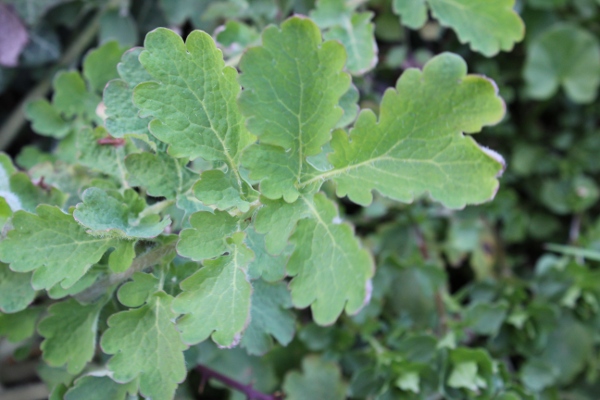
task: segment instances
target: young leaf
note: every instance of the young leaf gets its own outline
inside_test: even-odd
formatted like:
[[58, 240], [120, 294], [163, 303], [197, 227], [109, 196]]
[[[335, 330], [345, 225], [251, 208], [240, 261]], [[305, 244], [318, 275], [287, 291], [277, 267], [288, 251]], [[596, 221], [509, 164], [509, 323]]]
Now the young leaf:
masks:
[[[224, 210], [228, 209], [232, 207], [236, 207], [243, 212], [247, 212], [249, 208], [250, 203], [242, 198], [237, 184], [233, 178], [228, 176], [220, 170], [209, 170], [203, 172], [199, 181], [195, 184], [193, 189], [196, 197], [206, 205], [215, 205], [217, 209]], [[242, 186], [245, 192], [256, 192], [243, 181]], [[255, 194], [253, 197], [257, 197]]]
[[191, 229], [185, 229], [180, 232], [180, 238], [177, 244], [177, 252], [181, 255], [197, 261], [218, 256], [224, 253], [227, 249], [227, 244], [226, 239], [230, 237], [239, 230], [239, 223], [238, 218], [232, 216], [228, 213], [223, 211], [215, 211], [214, 213], [202, 211], [193, 214], [190, 218]]
[[102, 92], [107, 82], [118, 77], [118, 75], [116, 67], [125, 49], [120, 47], [118, 42], [114, 41], [110, 41], [91, 51], [85, 57], [83, 63], [83, 74], [93, 90], [97, 92]]
[[184, 43], [177, 34], [167, 29], [159, 28], [147, 35], [144, 43], [145, 49], [139, 56], [140, 62], [152, 77], [153, 81], [139, 84], [134, 91], [134, 102], [142, 111], [142, 116], [151, 116], [155, 118], [150, 124], [150, 132], [162, 141], [169, 144], [169, 153], [176, 157], [203, 158], [210, 161], [224, 161], [240, 186], [242, 181], [238, 171], [239, 158], [243, 149], [255, 139], [246, 131], [235, 101], [240, 89], [236, 80], [237, 72], [233, 67], [225, 67], [221, 52], [217, 48], [211, 36], [201, 31], [193, 31]]
[[172, 298], [163, 292], [158, 292], [149, 298], [147, 304], [139, 308], [114, 314], [108, 320], [108, 329], [101, 338], [101, 347], [106, 354], [116, 354], [108, 361], [108, 367], [113, 373], [112, 378], [119, 383], [125, 383], [137, 380], [140, 393], [145, 397], [160, 400], [173, 399], [177, 384], [183, 381], [186, 375], [186, 371], [183, 353], [187, 346], [182, 343], [180, 334], [172, 321], [177, 316], [171, 310]]
[[339, 40], [344, 46], [348, 56], [345, 68], [354, 75], [361, 75], [374, 67], [377, 62], [377, 46], [374, 35], [374, 26], [371, 20], [374, 14], [370, 12], [357, 13], [355, 10], [359, 3], [345, 0], [319, 0], [316, 4], [316, 8], [310, 15], [320, 28], [326, 30], [324, 36], [328, 40]]
[[100, 301], [89, 305], [82, 305], [72, 298], [49, 306], [49, 315], [41, 321], [38, 327], [39, 333], [45, 338], [40, 347], [43, 353], [44, 360], [51, 366], [61, 366], [67, 363], [67, 371], [72, 374], [78, 374], [92, 358], [95, 352], [98, 317], [104, 302]]
[[149, 134], [148, 127], [151, 118], [143, 118], [139, 116], [139, 109], [133, 104], [133, 90], [136, 85], [140, 83], [152, 80], [152, 76], [146, 72], [140, 63], [138, 58], [143, 49], [141, 48], [133, 48], [123, 54], [121, 61], [117, 66], [118, 73], [121, 78], [110, 81], [105, 88], [103, 94], [103, 100], [106, 108], [105, 111], [107, 117], [105, 122], [107, 131], [114, 137], [121, 138], [126, 134]]
[[116, 192], [107, 192], [98, 188], [90, 188], [85, 190], [82, 196], [83, 203], [78, 204], [72, 215], [80, 224], [90, 229], [89, 234], [130, 239], [135, 238], [152, 238], [158, 236], [172, 222], [168, 216], [161, 220], [159, 214], [142, 215], [144, 211], [132, 207], [132, 199], [138, 196], [130, 189], [122, 196]]
[[13, 313], [23, 310], [34, 300], [36, 292], [31, 285], [31, 273], [23, 273], [13, 272], [6, 264], [0, 263], [0, 311], [7, 313]]
[[158, 291], [159, 287], [159, 280], [151, 274], [137, 272], [132, 275], [132, 280], [122, 285], [117, 293], [119, 301], [124, 305], [128, 307], [138, 307], [144, 304], [151, 295]]
[[53, 81], [54, 94], [52, 101], [54, 107], [67, 118], [78, 116], [84, 116], [91, 120], [96, 119], [96, 107], [100, 101], [99, 97], [92, 93], [88, 92], [84, 80], [78, 72], [74, 71], [68, 72], [61, 72], [56, 75]]
[[48, 289], [59, 283], [64, 288], [68, 288], [77, 282], [88, 270], [94, 263], [98, 262], [104, 253], [111, 247], [117, 246], [115, 239], [110, 238], [93, 236], [86, 233], [86, 228], [77, 223], [70, 214], [63, 213], [59, 208], [47, 205], [40, 205], [37, 209], [37, 216], [21, 210], [14, 214], [13, 221], [14, 228], [0, 244], [0, 259], [11, 265], [11, 269], [18, 272], [34, 271], [32, 279], [33, 289]]
[[361, 247], [350, 226], [340, 222], [335, 205], [322, 194], [316, 194], [313, 199], [301, 198], [312, 214], [312, 218], [300, 220], [291, 238], [295, 247], [287, 266], [287, 274], [294, 277], [289, 285], [294, 305], [299, 308], [304, 308], [310, 305], [315, 322], [321, 325], [327, 325], [333, 323], [344, 309], [349, 314], [354, 314], [362, 308], [370, 296], [371, 278], [374, 273], [373, 261], [369, 253]]
[[286, 399], [291, 400], [312, 400], [316, 399], [341, 400], [346, 398], [346, 386], [342, 381], [340, 369], [337, 365], [315, 356], [308, 356], [302, 360], [302, 373], [295, 371], [288, 373], [285, 378], [283, 385], [283, 389], [286, 394]]
[[429, 61], [422, 70], [408, 69], [398, 81], [395, 89], [387, 90], [381, 103], [379, 120], [370, 110], [362, 111], [349, 136], [344, 131], [336, 131], [331, 144], [333, 151], [328, 158], [334, 168], [303, 181], [300, 186], [310, 185], [326, 178], [332, 178], [337, 185], [337, 196], [347, 196], [357, 204], [368, 205], [372, 200], [371, 190], [376, 189], [382, 194], [398, 201], [411, 202], [416, 197], [428, 191], [432, 198], [451, 208], [461, 208], [468, 204], [476, 204], [492, 199], [498, 188], [497, 176], [503, 171], [504, 161], [498, 154], [478, 146], [474, 140], [461, 134], [478, 132], [485, 125], [497, 123], [504, 115], [504, 104], [498, 96], [495, 85], [483, 77], [467, 75], [465, 62], [457, 56], [446, 53]]
[[260, 138], [260, 143], [250, 147], [244, 157], [244, 163], [250, 170], [250, 177], [261, 181], [261, 193], [268, 198], [277, 199], [283, 196], [286, 201], [294, 202], [301, 192], [294, 186], [307, 172], [314, 169], [305, 162], [306, 157], [320, 153], [321, 147], [329, 141], [331, 131], [342, 115], [342, 110], [338, 105], [341, 97], [349, 89], [350, 77], [342, 71], [345, 59], [344, 49], [339, 43], [332, 41], [323, 42], [318, 27], [310, 20], [294, 17], [282, 23], [281, 28], [269, 27], [262, 34], [262, 46], [249, 49], [244, 55], [240, 63], [240, 81], [245, 89], [240, 96], [239, 105], [247, 119], [248, 129]]
[[261, 203], [264, 205], [257, 212], [254, 223], [256, 232], [260, 233], [265, 235], [264, 241], [267, 252], [272, 255], [279, 255], [289, 245], [289, 238], [298, 221], [311, 215], [310, 211], [305, 202], [299, 201], [288, 203], [283, 200], [271, 200], [261, 197]]
[[255, 229], [250, 228], [246, 230], [246, 243], [250, 249], [254, 252], [255, 256], [254, 260], [248, 265], [248, 274], [251, 279], [256, 279], [261, 277], [268, 282], [275, 282], [285, 278], [285, 267], [291, 253], [292, 246], [286, 247], [282, 253], [275, 256], [271, 255], [266, 249], [265, 236], [256, 232]]
[[576, 103], [589, 103], [595, 99], [600, 81], [600, 46], [597, 39], [589, 32], [573, 25], [559, 25], [538, 36], [532, 41], [528, 50], [525, 68], [523, 72], [530, 96], [536, 99], [547, 99], [554, 95], [560, 86], [563, 86], [568, 97]]
[[210, 336], [219, 346], [226, 347], [236, 346], [241, 337], [241, 333], [248, 324], [250, 316], [250, 300], [252, 292], [252, 287], [247, 277], [247, 266], [254, 256], [251, 250], [241, 242], [244, 234], [237, 234], [229, 248], [229, 255], [204, 262], [204, 267], [185, 280], [180, 285], [183, 291], [173, 302], [173, 310], [185, 315], [178, 320], [178, 326], [181, 331], [184, 342], [190, 344], [195, 344], [203, 341]]
[[295, 317], [293, 313], [287, 309], [291, 308], [292, 304], [289, 292], [283, 282], [271, 284], [259, 279], [252, 282], [253, 290], [251, 301], [251, 309], [250, 314], [252, 317], [240, 344], [247, 349], [249, 355], [262, 355], [268, 352], [273, 346], [273, 340], [271, 335], [280, 343], [284, 346], [287, 346], [293, 338], [295, 329]]
[[32, 124], [32, 129], [37, 133], [41, 135], [53, 137], [57, 139], [62, 139], [70, 132], [71, 126], [60, 114], [58, 110], [54, 107], [45, 99], [38, 99], [27, 104], [25, 110], [25, 114]]

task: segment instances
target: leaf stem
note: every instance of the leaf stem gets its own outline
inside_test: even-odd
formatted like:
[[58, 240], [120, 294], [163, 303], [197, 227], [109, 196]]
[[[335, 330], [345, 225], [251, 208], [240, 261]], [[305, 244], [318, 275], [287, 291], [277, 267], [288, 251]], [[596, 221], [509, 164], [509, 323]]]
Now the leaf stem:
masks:
[[74, 296], [79, 301], [85, 303], [92, 302], [104, 294], [108, 288], [129, 279], [135, 272], [141, 272], [147, 268], [157, 264], [164, 257], [175, 250], [176, 242], [175, 241], [156, 248], [136, 258], [128, 269], [121, 273], [110, 274], [97, 281], [87, 289]]
[[86, 50], [99, 31], [99, 20], [106, 7], [103, 7], [97, 11], [92, 20], [87, 23], [87, 27], [83, 30], [71, 44], [57, 63], [48, 73], [21, 101], [12, 111], [0, 128], [0, 149], [5, 149], [9, 146], [20, 131], [25, 122], [25, 116], [24, 109], [27, 103], [37, 98], [43, 97], [50, 90], [52, 78], [58, 70], [72, 63], [79, 58], [82, 52]]
[[200, 392], [202, 392], [209, 378], [215, 379], [236, 390], [246, 395], [247, 400], [279, 400], [283, 399], [283, 394], [279, 393], [271, 395], [260, 392], [254, 389], [251, 384], [244, 384], [203, 365], [197, 365], [196, 368], [202, 377], [200, 387]]

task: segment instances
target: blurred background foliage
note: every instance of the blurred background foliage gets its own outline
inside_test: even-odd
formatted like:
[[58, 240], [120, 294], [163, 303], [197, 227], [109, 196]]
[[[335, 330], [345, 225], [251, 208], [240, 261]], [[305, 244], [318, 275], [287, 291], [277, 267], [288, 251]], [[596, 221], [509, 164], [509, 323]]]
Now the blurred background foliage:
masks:
[[[81, 83], [91, 110], [97, 108], [105, 81], [117, 77], [115, 67], [125, 49], [139, 45], [147, 32], [163, 25], [185, 36], [195, 28], [213, 34], [228, 64], [236, 66], [244, 49], [260, 41], [260, 31], [270, 23], [277, 24], [293, 13], [312, 16], [327, 37], [343, 41], [349, 34], [360, 43], [356, 53], [349, 52], [348, 70], [353, 73], [362, 106], [376, 110], [385, 89], [392, 86], [405, 68], [420, 67], [433, 56], [448, 50], [464, 57], [471, 73], [484, 74], [495, 81], [508, 109], [503, 122], [477, 136], [478, 142], [503, 154], [508, 164], [494, 202], [453, 212], [425, 199], [404, 206], [379, 197], [366, 209], [341, 200], [343, 211], [375, 255], [377, 268], [371, 303], [355, 317], [343, 317], [331, 327], [317, 327], [305, 311], [299, 312], [298, 335], [287, 348], [277, 346], [262, 357], [247, 354], [245, 349], [222, 350], [207, 342], [187, 351], [189, 357], [266, 392], [284, 387], [289, 394], [298, 386], [320, 386], [319, 377], [328, 377], [325, 392], [329, 398], [410, 399], [597, 399], [600, 392], [600, 229], [599, 208], [600, 146], [598, 88], [600, 81], [600, 0], [520, 0], [514, 6], [526, 26], [525, 38], [511, 50], [484, 55], [459, 42], [456, 29], [445, 27], [432, 17], [418, 23], [399, 16], [403, 0], [252, 0], [1, 0], [0, 5], [0, 148], [15, 157], [18, 165], [38, 178], [57, 160], [47, 153], [57, 146], [57, 137], [44, 136], [44, 122], [35, 106], [26, 108], [33, 125], [26, 122], [25, 106], [30, 100], [46, 97], [62, 83], [55, 76], [58, 71], [84, 69], [90, 49], [102, 46], [95, 54], [107, 61], [104, 81]], [[38, 373], [50, 388], [74, 380], [64, 371], [43, 366]], [[238, 393], [217, 385], [199, 398], [244, 398]], [[197, 376], [179, 390], [179, 398], [196, 398]], [[33, 358], [29, 346], [20, 346], [12, 356], [16, 359]], [[61, 79], [81, 79], [62, 74]]]

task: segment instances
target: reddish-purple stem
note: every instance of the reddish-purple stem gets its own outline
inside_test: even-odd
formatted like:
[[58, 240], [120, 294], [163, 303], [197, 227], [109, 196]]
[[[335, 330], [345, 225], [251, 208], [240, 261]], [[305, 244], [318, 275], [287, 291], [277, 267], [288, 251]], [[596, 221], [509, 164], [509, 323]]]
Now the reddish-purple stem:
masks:
[[104, 138], [98, 139], [97, 142], [100, 145], [110, 145], [116, 147], [122, 146], [125, 144], [125, 140], [121, 138], [106, 137]]
[[202, 392], [208, 380], [212, 378], [222, 382], [230, 388], [240, 391], [246, 395], [247, 400], [279, 400], [283, 399], [283, 395], [280, 393], [272, 394], [274, 395], [265, 394], [254, 389], [251, 384], [244, 384], [228, 377], [208, 367], [199, 364], [196, 368], [201, 374], [200, 392]]

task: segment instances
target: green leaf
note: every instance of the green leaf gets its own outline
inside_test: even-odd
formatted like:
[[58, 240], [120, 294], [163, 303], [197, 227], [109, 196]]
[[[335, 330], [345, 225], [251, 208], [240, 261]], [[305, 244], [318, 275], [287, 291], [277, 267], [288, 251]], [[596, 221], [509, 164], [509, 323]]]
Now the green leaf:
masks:
[[[204, 204], [208, 206], [215, 205], [217, 209], [224, 210], [228, 209], [232, 207], [237, 207], [240, 211], [245, 212], [249, 211], [250, 204], [247, 200], [242, 199], [239, 186], [233, 177], [227, 175], [220, 170], [204, 171], [201, 175], [201, 179], [195, 184], [193, 188], [195, 196]], [[242, 183], [244, 193], [253, 192], [253, 197], [257, 197], [254, 190], [245, 183]], [[245, 197], [249, 197], [247, 194]]]
[[289, 244], [289, 238], [296, 226], [297, 222], [301, 219], [311, 216], [310, 211], [305, 202], [301, 201], [297, 201], [293, 203], [288, 203], [282, 200], [271, 200], [261, 197], [260, 200], [263, 205], [257, 212], [254, 223], [256, 232], [266, 235], [264, 239], [267, 252], [272, 255], [280, 255]]
[[0, 337], [6, 337], [9, 341], [14, 343], [22, 341], [30, 337], [34, 334], [37, 320], [44, 309], [39, 307], [33, 307], [11, 314], [0, 314]]
[[359, 99], [359, 92], [355, 85], [350, 85], [348, 90], [340, 99], [339, 106], [343, 109], [344, 113], [342, 117], [338, 122], [334, 128], [343, 128], [349, 125], [354, 122], [357, 116], [359, 111], [359, 107], [357, 103]]
[[108, 367], [113, 373], [112, 378], [119, 383], [127, 383], [137, 378], [140, 393], [145, 397], [160, 400], [173, 398], [177, 384], [183, 381], [186, 375], [186, 371], [183, 353], [187, 346], [182, 343], [180, 334], [172, 321], [177, 315], [171, 311], [172, 298], [163, 292], [158, 292], [149, 298], [147, 304], [139, 308], [114, 314], [108, 320], [108, 329], [101, 338], [101, 347], [106, 354], [116, 354], [108, 361]]
[[89, 233], [95, 235], [130, 239], [135, 238], [154, 238], [163, 232], [166, 227], [170, 225], [171, 220], [168, 216], [161, 220], [161, 216], [156, 214], [144, 215], [143, 211], [132, 207], [132, 197], [137, 198], [137, 194], [130, 189], [123, 197], [117, 192], [107, 192], [98, 188], [88, 188], [82, 195], [83, 203], [78, 204], [73, 214], [74, 218], [81, 224], [90, 229]]
[[49, 306], [49, 315], [41, 321], [38, 327], [39, 333], [45, 338], [40, 347], [43, 354], [43, 358], [49, 365], [57, 367], [66, 364], [68, 373], [78, 374], [93, 357], [95, 352], [98, 317], [104, 302], [100, 301], [94, 304], [82, 305], [72, 298]]
[[401, 16], [401, 20], [402, 24], [412, 29], [418, 29], [422, 27], [427, 20], [427, 8], [425, 0], [393, 0], [392, 6], [395, 13]]
[[40, 99], [31, 102], [26, 105], [25, 112], [26, 116], [32, 123], [32, 129], [37, 133], [41, 135], [53, 137], [57, 139], [62, 139], [70, 132], [71, 126], [60, 114], [57, 109], [50, 104], [46, 99]]
[[117, 41], [110, 41], [97, 48], [90, 51], [85, 57], [83, 61], [83, 74], [93, 90], [97, 92], [102, 92], [107, 82], [118, 77], [117, 68], [117, 64], [120, 60], [125, 49], [121, 47]]
[[[428, 192], [432, 198], [451, 208], [461, 208], [468, 204], [476, 204], [492, 199], [498, 188], [497, 176], [503, 171], [504, 161], [497, 153], [478, 146], [473, 139], [462, 134], [478, 132], [485, 125], [497, 123], [504, 115], [504, 104], [497, 95], [495, 85], [483, 77], [467, 75], [465, 62], [457, 56], [447, 53], [436, 57], [427, 63], [422, 71], [410, 68], [399, 79], [395, 90], [388, 89], [382, 100], [379, 119], [369, 110], [362, 111], [349, 135], [342, 131], [335, 131], [331, 145], [334, 151], [329, 157], [333, 170], [320, 173], [302, 182], [300, 188], [331, 177], [337, 183], [337, 196], [347, 196], [357, 204], [368, 205], [372, 200], [371, 190], [376, 189], [382, 194], [398, 201], [411, 202], [415, 197]], [[452, 100], [440, 102], [440, 98]]]
[[283, 385], [283, 389], [288, 400], [312, 400], [316, 399], [341, 400], [346, 398], [346, 386], [342, 381], [340, 369], [337, 365], [315, 356], [308, 356], [303, 359], [302, 364], [302, 373], [295, 371], [289, 372], [286, 376]]
[[156, 118], [150, 123], [150, 132], [160, 140], [169, 144], [169, 153], [176, 157], [202, 158], [209, 161], [221, 161], [226, 163], [230, 172], [241, 186], [241, 179], [238, 169], [240, 153], [255, 139], [245, 130], [242, 117], [237, 108], [235, 100], [241, 89], [236, 80], [237, 72], [233, 67], [225, 67], [221, 52], [217, 48], [211, 36], [201, 31], [193, 31], [188, 37], [185, 44], [177, 34], [167, 29], [160, 28], [148, 33], [144, 44], [145, 49], [139, 56], [140, 62], [153, 78], [153, 82], [146, 82], [138, 85], [134, 91], [134, 102], [142, 111], [142, 116], [152, 116]]
[[525, 32], [525, 27], [517, 12], [513, 10], [515, 0], [489, 0], [484, 3], [478, 0], [427, 0], [433, 15], [442, 25], [452, 27], [456, 32], [459, 39], [462, 43], [469, 43], [472, 50], [479, 52], [489, 57], [496, 55], [500, 50], [511, 51], [515, 43], [523, 39]]
[[113, 272], [120, 273], [126, 271], [130, 266], [134, 259], [136, 255], [135, 248], [135, 241], [121, 241], [114, 250], [109, 256], [109, 262], [108, 260], [109, 267]]
[[119, 384], [107, 376], [85, 375], [76, 380], [73, 386], [68, 390], [64, 396], [64, 400], [104, 400], [108, 399], [115, 400], [126, 400], [128, 393], [134, 396], [137, 392], [137, 384], [135, 381], [127, 384]]
[[0, 311], [7, 313], [14, 313], [25, 309], [35, 298], [36, 293], [31, 284], [31, 273], [20, 273], [11, 271], [8, 265], [0, 263]]
[[124, 160], [127, 155], [135, 151], [135, 149], [128, 138], [122, 145], [103, 144], [99, 141], [110, 137], [104, 127], [99, 126], [94, 129], [88, 128], [84, 128], [77, 132], [76, 139], [76, 145], [78, 152], [77, 162], [93, 170], [101, 172], [115, 178], [122, 183], [126, 181], [126, 173], [124, 164]]
[[312, 214], [312, 218], [300, 220], [291, 238], [295, 247], [287, 266], [287, 274], [294, 277], [289, 285], [294, 305], [299, 308], [311, 307], [314, 321], [322, 326], [333, 323], [344, 309], [349, 314], [357, 313], [369, 299], [371, 283], [370, 279], [374, 273], [373, 261], [369, 253], [361, 247], [350, 226], [341, 222], [334, 204], [322, 194], [317, 194], [312, 201], [303, 197], [302, 199]]
[[287, 246], [281, 254], [274, 256], [270, 254], [266, 249], [265, 236], [256, 232], [255, 230], [250, 228], [246, 230], [246, 243], [250, 249], [254, 252], [255, 256], [254, 260], [248, 265], [248, 274], [251, 279], [261, 278], [268, 282], [275, 282], [285, 278], [285, 267], [291, 253], [292, 246]]
[[183, 159], [176, 159], [162, 152], [159, 152], [155, 154], [145, 152], [141, 153], [131, 154], [125, 158], [125, 164], [128, 174], [128, 182], [131, 186], [138, 187], [143, 187], [149, 195], [157, 197], [164, 197], [168, 199], [172, 199], [190, 189], [194, 181], [198, 180], [198, 175], [187, 167], [186, 168], [187, 160]]
[[251, 320], [242, 338], [241, 345], [247, 349], [249, 355], [261, 355], [267, 353], [273, 346], [273, 340], [271, 334], [282, 346], [287, 346], [293, 338], [295, 330], [295, 315], [286, 309], [292, 308], [292, 304], [289, 292], [283, 282], [273, 283], [275, 284], [267, 283], [259, 279], [252, 282], [253, 291], [251, 301]]
[[600, 81], [600, 46], [597, 39], [589, 32], [576, 26], [563, 24], [555, 27], [538, 36], [531, 42], [527, 52], [527, 59], [523, 74], [526, 81], [529, 95], [535, 99], [548, 99], [554, 95], [561, 85], [570, 99], [578, 103], [589, 103], [595, 99]]
[[249, 323], [252, 288], [246, 274], [248, 263], [253, 259], [254, 255], [251, 250], [242, 243], [243, 235], [238, 233], [229, 247], [229, 255], [204, 262], [204, 267], [185, 280], [180, 285], [183, 291], [173, 302], [173, 311], [186, 315], [179, 319], [177, 324], [182, 333], [184, 343], [195, 344], [203, 341], [210, 336], [221, 347], [234, 347], [241, 338], [241, 333]]
[[94, 94], [88, 92], [84, 81], [79, 73], [74, 70], [69, 72], [60, 72], [54, 77], [53, 84], [54, 93], [52, 101], [54, 107], [67, 118], [78, 116], [84, 116], [91, 120], [96, 118], [96, 107], [100, 101], [99, 97]]
[[121, 61], [117, 66], [118, 73], [121, 78], [110, 81], [105, 88], [103, 94], [104, 103], [106, 107], [105, 112], [107, 117], [105, 122], [107, 131], [114, 137], [121, 138], [126, 134], [149, 134], [148, 127], [151, 118], [143, 118], [139, 116], [139, 109], [133, 104], [133, 90], [136, 85], [140, 83], [152, 80], [152, 76], [148, 74], [139, 61], [139, 55], [143, 49], [141, 48], [133, 48], [123, 54]]
[[48, 289], [59, 283], [64, 288], [68, 288], [77, 282], [89, 269], [93, 264], [97, 263], [105, 252], [111, 247], [115, 247], [116, 241], [110, 238], [92, 236], [86, 233], [86, 229], [75, 221], [72, 216], [63, 212], [56, 207], [41, 204], [37, 209], [37, 215], [22, 211], [15, 213], [12, 221], [14, 228], [0, 244], [0, 259], [10, 264], [12, 270], [19, 272], [34, 271], [32, 279], [32, 285], [34, 289]]
[[326, 30], [324, 36], [328, 40], [337, 40], [344, 45], [347, 53], [346, 69], [354, 75], [361, 75], [374, 67], [377, 62], [377, 46], [374, 35], [374, 26], [371, 20], [374, 14], [370, 12], [356, 13], [355, 9], [360, 3], [343, 0], [319, 0], [316, 4], [316, 8], [310, 15], [320, 28]]
[[274, 26], [266, 29], [262, 36], [262, 46], [249, 49], [242, 58], [240, 65], [242, 72], [240, 81], [245, 89], [240, 96], [239, 105], [247, 120], [248, 129], [259, 137], [260, 143], [249, 147], [244, 157], [244, 165], [250, 169], [250, 177], [261, 181], [260, 192], [269, 199], [277, 199], [283, 196], [286, 201], [293, 203], [301, 193], [295, 185], [305, 174], [315, 169], [305, 162], [306, 157], [320, 153], [321, 147], [329, 141], [331, 130], [341, 118], [342, 110], [338, 105], [340, 99], [349, 88], [350, 80], [348, 75], [342, 72], [345, 57], [343, 47], [333, 40], [323, 43], [318, 27], [310, 20], [294, 17], [282, 23], [281, 30]]
[[487, 383], [477, 374], [478, 370], [477, 363], [473, 361], [467, 361], [465, 362], [461, 362], [455, 365], [448, 379], [448, 386], [455, 388], [465, 388], [475, 392], [479, 390], [479, 388], [485, 388]]
[[239, 230], [239, 219], [224, 211], [207, 212], [201, 211], [193, 214], [190, 218], [191, 229], [185, 229], [180, 232], [180, 238], [177, 244], [177, 252], [181, 255], [197, 261], [218, 256], [224, 253], [228, 248], [226, 240]]
[[122, 285], [117, 293], [119, 301], [124, 305], [128, 307], [138, 307], [144, 304], [151, 295], [158, 291], [159, 287], [159, 280], [154, 275], [139, 272], [135, 272], [132, 277], [132, 280]]
[[508, 309], [508, 304], [503, 302], [495, 304], [485, 303], [477, 303], [470, 307], [466, 310], [464, 318], [469, 327], [474, 333], [486, 335], [495, 336], [498, 332], [507, 315]]

